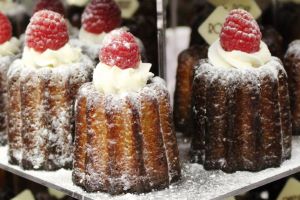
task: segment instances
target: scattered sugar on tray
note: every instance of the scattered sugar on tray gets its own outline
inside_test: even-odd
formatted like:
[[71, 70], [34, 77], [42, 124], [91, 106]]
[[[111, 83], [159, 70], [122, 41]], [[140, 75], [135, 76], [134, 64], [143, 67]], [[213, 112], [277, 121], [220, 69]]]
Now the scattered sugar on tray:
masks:
[[[80, 188], [74, 185], [71, 180], [71, 170], [62, 169], [54, 172], [34, 171], [21, 171], [28, 176], [38, 177], [38, 179], [46, 180], [56, 187], [72, 192], [68, 193], [75, 196], [85, 198], [99, 200], [111, 199], [116, 200], [121, 200], [130, 199], [134, 200], [157, 199], [189, 199], [194, 200], [203, 199], [224, 198], [229, 196], [219, 196], [228, 194], [228, 191], [234, 191], [261, 181], [272, 176], [294, 169], [299, 165], [298, 158], [300, 154], [300, 148], [294, 148], [292, 157], [294, 159], [284, 162], [281, 168], [271, 168], [257, 173], [245, 172], [237, 172], [232, 174], [228, 174], [218, 171], [205, 171], [201, 165], [197, 164], [187, 164], [187, 157], [181, 160], [184, 162], [183, 167], [183, 177], [181, 182], [173, 185], [168, 189], [160, 191], [155, 191], [145, 194], [137, 195], [133, 194], [129, 194], [114, 196], [99, 192], [95, 193], [89, 193], [85, 192]], [[15, 170], [20, 171], [21, 169], [17, 166], [13, 166], [8, 164], [6, 155], [7, 147], [0, 147], [0, 151], [1, 155], [4, 154], [0, 160], [0, 164], [8, 165]], [[293, 142], [293, 146], [298, 147], [300, 146], [300, 142], [299, 138], [295, 138]], [[188, 149], [188, 146], [181, 150], [187, 153]], [[179, 145], [182, 146], [182, 141], [180, 137], [179, 141]], [[214, 173], [215, 177], [211, 178]]]

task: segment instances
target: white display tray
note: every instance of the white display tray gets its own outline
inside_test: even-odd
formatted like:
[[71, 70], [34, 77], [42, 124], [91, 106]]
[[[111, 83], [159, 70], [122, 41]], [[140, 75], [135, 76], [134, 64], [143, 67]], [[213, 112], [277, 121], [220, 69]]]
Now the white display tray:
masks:
[[103, 193], [88, 193], [73, 184], [71, 178], [71, 170], [66, 170], [62, 169], [54, 172], [36, 171], [24, 171], [19, 167], [8, 164], [7, 147], [0, 147], [0, 168], [45, 186], [53, 188], [63, 192], [75, 198], [83, 200], [111, 200], [121, 200], [125, 199], [142, 200], [151, 199], [155, 200], [166, 199], [190, 200], [209, 199], [224, 199], [224, 198], [237, 195], [295, 173], [300, 172], [300, 137], [293, 137], [293, 142], [292, 159], [284, 162], [280, 168], [270, 168], [257, 173], [245, 172], [238, 172], [231, 174], [227, 174], [221, 171], [205, 171], [202, 166], [197, 164], [189, 164], [187, 158], [189, 145], [179, 138], [179, 147], [181, 152], [182, 168], [182, 172], [183, 176], [180, 182], [171, 186], [170, 188], [160, 191], [154, 191], [150, 193], [140, 195], [130, 194], [126, 194], [118, 196], [113, 196]]

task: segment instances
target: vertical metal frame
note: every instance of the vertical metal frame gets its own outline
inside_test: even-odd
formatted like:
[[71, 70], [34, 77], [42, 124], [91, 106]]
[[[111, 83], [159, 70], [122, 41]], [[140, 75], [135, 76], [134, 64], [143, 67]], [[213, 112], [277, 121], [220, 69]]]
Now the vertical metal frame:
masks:
[[165, 0], [156, 0], [157, 20], [157, 31], [158, 53], [158, 62], [159, 76], [162, 78], [166, 79], [166, 40], [165, 35], [166, 21], [166, 17]]

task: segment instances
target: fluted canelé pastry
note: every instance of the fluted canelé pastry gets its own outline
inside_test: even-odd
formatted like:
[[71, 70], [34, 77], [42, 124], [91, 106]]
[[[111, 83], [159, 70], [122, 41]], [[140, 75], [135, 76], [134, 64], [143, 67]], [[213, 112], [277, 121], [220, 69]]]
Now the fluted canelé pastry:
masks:
[[6, 114], [8, 102], [7, 97], [7, 72], [12, 62], [19, 57], [20, 49], [21, 44], [20, 43], [18, 39], [14, 37], [12, 37], [12, 26], [9, 20], [4, 14], [0, 12], [0, 145], [5, 145], [7, 141], [7, 129], [6, 131], [7, 123], [7, 112]]
[[[261, 42], [261, 34], [258, 26], [250, 14], [245, 11], [239, 9], [231, 11], [221, 31], [220, 38], [209, 48], [208, 59], [201, 60], [195, 69], [192, 96], [193, 106], [194, 132], [191, 149], [192, 160], [199, 163], [203, 163], [205, 169], [220, 169], [227, 172], [233, 172], [239, 170], [257, 171], [270, 167], [276, 167], [291, 156], [291, 120], [288, 91], [287, 76], [280, 60], [276, 57], [272, 57], [265, 43]], [[235, 34], [238, 30], [243, 34]]]
[[[102, 191], [114, 194], [129, 192], [137, 193], [148, 192], [154, 189], [162, 189], [168, 187], [170, 183], [177, 181], [180, 177], [180, 170], [178, 150], [175, 133], [173, 127], [169, 95], [163, 80], [157, 77], [151, 78], [153, 74], [149, 72], [151, 64], [141, 63], [138, 47], [133, 36], [123, 30], [115, 30], [105, 37], [103, 47], [100, 54], [100, 62], [94, 71], [93, 82], [84, 84], [79, 91], [76, 109], [76, 127], [73, 182], [90, 192]], [[126, 50], [125, 54], [122, 49]]]
[[174, 121], [176, 130], [184, 133], [184, 135], [188, 136], [191, 134], [192, 128], [191, 115], [192, 117], [191, 110], [191, 98], [192, 86], [194, 74], [194, 66], [198, 63], [199, 59], [204, 59], [207, 55], [207, 51], [208, 49], [206, 45], [195, 45], [181, 52], [178, 57], [178, 63], [176, 77], [176, 82], [174, 98]]
[[[174, 118], [175, 126], [176, 130], [182, 132], [186, 136], [190, 136], [193, 129], [191, 121], [192, 121], [191, 110], [191, 99], [192, 87], [194, 71], [194, 66], [198, 63], [199, 59], [206, 58], [207, 54], [208, 46], [206, 43], [201, 45], [196, 45], [192, 46], [180, 53], [178, 57], [178, 63], [176, 77], [176, 82], [174, 100]], [[268, 47], [272, 55], [283, 59], [283, 40], [281, 36], [274, 28], [268, 26], [262, 28], [262, 39]]]
[[300, 135], [300, 82], [300, 40], [295, 40], [290, 44], [285, 55], [284, 61], [284, 65], [288, 75], [288, 80], [289, 90], [291, 105], [292, 118], [293, 126], [293, 134], [296, 135]]
[[14, 61], [9, 70], [8, 75], [8, 97], [9, 101], [8, 110], [8, 125], [9, 159], [10, 163], [19, 165], [26, 169], [34, 169], [53, 170], [65, 167], [67, 168], [71, 167], [73, 151], [74, 115], [74, 103], [76, 94], [78, 89], [82, 84], [91, 80], [92, 66], [92, 61], [87, 57], [81, 54], [80, 50], [69, 45], [67, 27], [64, 18], [59, 14], [48, 10], [44, 10], [35, 13], [26, 31], [26, 44], [21, 58]]

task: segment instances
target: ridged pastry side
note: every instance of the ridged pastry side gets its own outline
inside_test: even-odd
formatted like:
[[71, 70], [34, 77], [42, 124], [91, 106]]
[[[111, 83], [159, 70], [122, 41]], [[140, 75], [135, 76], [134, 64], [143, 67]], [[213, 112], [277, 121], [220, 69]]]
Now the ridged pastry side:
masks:
[[279, 110], [281, 120], [283, 139], [283, 159], [285, 160], [290, 158], [291, 156], [291, 149], [292, 143], [291, 145], [292, 137], [292, 125], [290, 101], [288, 87], [288, 78], [286, 73], [284, 69], [280, 68], [278, 70], [278, 92], [279, 104], [280, 112]]
[[282, 126], [280, 118], [280, 113], [278, 95], [278, 70], [275, 78], [271, 71], [265, 71], [261, 72], [259, 77], [261, 86], [259, 101], [260, 126], [262, 137], [261, 146], [261, 150], [259, 155], [262, 159], [261, 164], [263, 169], [264, 168], [280, 166], [283, 156], [283, 139]]
[[292, 123], [293, 135], [300, 135], [300, 91], [300, 49], [300, 40], [296, 40], [291, 43], [290, 43], [286, 53], [284, 57], [284, 66], [288, 76], [288, 83], [290, 99], [290, 104], [292, 115]]
[[205, 60], [201, 61], [195, 70], [195, 77], [193, 87], [193, 113], [195, 130], [192, 141], [191, 152], [193, 162], [203, 163], [206, 169], [221, 169], [227, 172], [233, 172], [239, 170], [257, 171], [266, 168], [279, 166], [282, 162], [290, 157], [291, 151], [291, 122], [289, 104], [289, 97], [286, 90], [287, 89], [286, 74], [280, 61], [273, 57], [270, 62], [260, 68], [254, 69], [226, 69], [214, 67]]
[[75, 153], [73, 177], [73, 182], [90, 192], [101, 191], [107, 192], [111, 194], [117, 194], [127, 192], [137, 193], [148, 192], [153, 189], [161, 189], [167, 187], [171, 181], [178, 180], [180, 176], [179, 157], [175, 134], [172, 125], [168, 120], [170, 119], [171, 111], [163, 112], [170, 107], [168, 96], [164, 97], [165, 93], [161, 90], [155, 90], [160, 84], [149, 84], [139, 92], [135, 93], [120, 95], [105, 95], [98, 92], [95, 88], [92, 83], [87, 83], [80, 88], [77, 101], [76, 120]]
[[255, 74], [249, 72], [247, 73], [238, 73], [240, 79], [235, 82], [236, 86], [233, 92], [234, 96], [232, 99], [232, 105], [233, 109], [231, 111], [232, 121], [231, 128], [228, 132], [232, 131], [234, 134], [229, 135], [231, 143], [230, 144], [230, 148], [231, 152], [227, 151], [227, 155], [234, 154], [230, 158], [231, 163], [228, 163], [229, 171], [240, 170], [240, 169], [244, 170], [255, 171], [258, 164], [260, 146], [258, 141], [260, 132], [259, 125], [259, 88], [257, 84], [259, 81]]
[[185, 136], [190, 136], [192, 127], [191, 116], [192, 116], [191, 111], [191, 100], [192, 86], [194, 74], [194, 67], [197, 63], [199, 59], [205, 58], [207, 54], [207, 47], [199, 46], [194, 46], [187, 49], [180, 53], [178, 57], [178, 63], [176, 77], [176, 83], [174, 97], [174, 117], [175, 127], [177, 131], [183, 132]]
[[73, 182], [77, 184], [82, 186], [84, 185], [85, 175], [85, 167], [86, 159], [85, 144], [87, 144], [87, 118], [86, 114], [87, 104], [87, 100], [85, 90], [80, 90], [82, 91], [78, 93], [77, 99], [75, 105], [76, 105], [75, 120], [77, 122], [75, 128], [75, 137], [74, 142], [77, 146], [74, 150], [74, 160], [77, 160], [77, 162], [74, 162], [73, 169]]
[[22, 141], [22, 129], [21, 106], [21, 101], [20, 84], [20, 80], [21, 68], [15, 67], [13, 72], [12, 70], [8, 81], [8, 98], [9, 100], [7, 116], [8, 127], [7, 128], [8, 140], [9, 150], [8, 148], [9, 162], [12, 164], [19, 165], [21, 161], [22, 157], [23, 148]]
[[7, 73], [10, 65], [13, 61], [13, 60], [17, 58], [19, 56], [3, 56], [5, 57], [0, 57], [0, 146], [3, 145], [5, 145], [7, 142], [7, 108], [9, 101], [8, 103], [7, 96]]
[[39, 75], [39, 73], [33, 70], [23, 70], [20, 75], [20, 90], [21, 110], [22, 128], [21, 126], [22, 144], [22, 157], [21, 164], [24, 169], [40, 169], [46, 165], [46, 157], [47, 159], [46, 151], [47, 147], [45, 146], [47, 143], [46, 138], [49, 134], [47, 127], [45, 116], [44, 101], [45, 79], [44, 77]]
[[8, 73], [8, 98], [10, 102], [8, 109], [9, 114], [8, 116], [9, 152], [10, 162], [13, 164], [19, 164], [25, 169], [32, 169], [55, 170], [61, 168], [70, 168], [72, 164], [73, 148], [74, 118], [74, 104], [76, 92], [83, 83], [90, 81], [92, 70], [92, 62], [84, 56], [81, 63], [74, 64], [55, 68], [41, 68], [37, 69], [24, 66], [20, 60], [16, 60], [11, 67]]
[[170, 183], [175, 182], [179, 180], [181, 176], [181, 172], [179, 163], [179, 159], [178, 154], [179, 156], [176, 134], [174, 134], [174, 128], [172, 114], [172, 110], [169, 99], [170, 99], [169, 93], [165, 87], [162, 87], [158, 84], [152, 84], [151, 86], [154, 90], [156, 98], [157, 96], [159, 107], [159, 114], [162, 132], [163, 142], [164, 140], [164, 146], [166, 153], [166, 157], [168, 161], [168, 166], [170, 178]]

